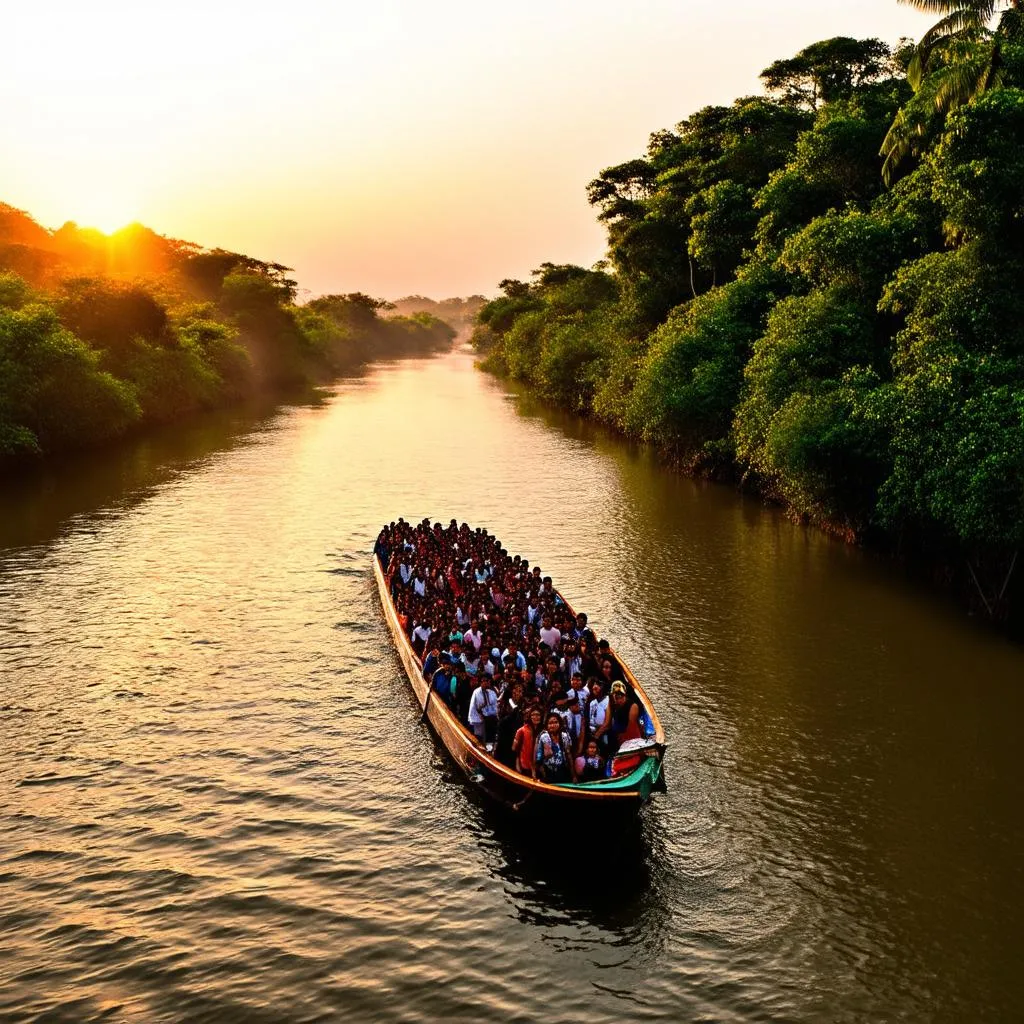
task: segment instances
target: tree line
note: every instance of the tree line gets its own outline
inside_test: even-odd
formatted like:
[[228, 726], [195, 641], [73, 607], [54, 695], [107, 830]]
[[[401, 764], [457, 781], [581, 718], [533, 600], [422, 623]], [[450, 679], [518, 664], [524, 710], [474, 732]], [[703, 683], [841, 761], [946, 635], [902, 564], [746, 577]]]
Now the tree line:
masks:
[[600, 172], [587, 194], [608, 234], [608, 258], [591, 268], [545, 262], [528, 281], [504, 280], [499, 295], [480, 311], [473, 341], [485, 369], [523, 381], [556, 406], [604, 421], [628, 436], [659, 445], [691, 471], [739, 481], [806, 519], [846, 537], [884, 545], [964, 591], [983, 614], [1005, 622], [1013, 608], [1017, 552], [1024, 538], [1024, 28], [1019, 0], [918, 0], [916, 5], [943, 15], [919, 44], [839, 37], [818, 42], [762, 71], [763, 94], [699, 110], [670, 130], [652, 133], [646, 154]]
[[322, 381], [373, 359], [426, 354], [450, 347], [456, 330], [430, 312], [392, 316], [392, 304], [361, 293], [327, 295], [297, 305], [297, 287], [287, 267], [231, 252], [168, 239], [138, 224], [109, 236], [71, 223], [49, 232], [24, 212], [0, 203], [0, 472], [54, 453], [104, 443], [129, 432], [230, 403], [261, 392], [278, 392]]
[[439, 300], [416, 294], [396, 299], [393, 304], [395, 313], [406, 316], [424, 312], [429, 313], [443, 320], [457, 330], [461, 331], [472, 326], [479, 311], [487, 302], [486, 296], [472, 295], [466, 298], [456, 297]]

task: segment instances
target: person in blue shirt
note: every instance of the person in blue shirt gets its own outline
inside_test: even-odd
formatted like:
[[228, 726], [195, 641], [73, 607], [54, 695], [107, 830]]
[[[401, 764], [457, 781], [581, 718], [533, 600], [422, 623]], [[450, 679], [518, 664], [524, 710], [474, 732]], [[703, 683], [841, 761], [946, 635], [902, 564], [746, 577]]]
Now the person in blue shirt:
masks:
[[423, 674], [424, 678], [431, 679], [434, 673], [440, 665], [440, 653], [438, 648], [434, 647], [429, 652], [423, 662]]
[[439, 696], [447, 701], [450, 696], [451, 674], [451, 670], [448, 666], [442, 665], [433, 672], [431, 678], [431, 685], [434, 690]]
[[502, 660], [507, 668], [514, 668], [520, 671], [527, 669], [527, 663], [526, 656], [518, 649], [518, 645], [514, 640], [509, 643], [508, 648], [502, 653]]

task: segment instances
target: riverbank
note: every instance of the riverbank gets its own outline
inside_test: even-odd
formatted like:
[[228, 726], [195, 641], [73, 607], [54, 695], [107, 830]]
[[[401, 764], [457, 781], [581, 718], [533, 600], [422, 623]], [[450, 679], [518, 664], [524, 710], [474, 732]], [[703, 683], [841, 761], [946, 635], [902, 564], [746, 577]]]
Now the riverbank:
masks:
[[567, 416], [645, 450], [668, 472], [752, 498], [767, 507], [779, 509], [803, 528], [822, 533], [837, 543], [862, 549], [898, 567], [903, 577], [914, 585], [945, 596], [974, 619], [1018, 641], [1024, 640], [1024, 578], [1013, 552], [982, 560], [977, 554], [951, 551], [938, 545], [929, 546], [927, 536], [906, 531], [897, 537], [878, 530], [854, 531], [847, 522], [831, 521], [795, 511], [780, 494], [762, 489], [760, 479], [746, 475], [737, 464], [708, 459], [700, 453], [682, 451], [665, 446], [659, 446], [630, 435], [618, 425], [593, 414], [562, 410], [552, 406], [541, 392], [488, 365], [487, 360], [476, 359], [476, 369], [508, 385], [518, 385], [531, 402], [562, 418]]
[[360, 293], [325, 296], [297, 305], [297, 286], [286, 267], [218, 249], [211, 250], [159, 236], [139, 224], [110, 236], [72, 225], [48, 232], [25, 213], [0, 204], [0, 475], [61, 454], [95, 447], [206, 411], [322, 383], [374, 360], [431, 354], [450, 347], [456, 332], [446, 323], [425, 311], [409, 316], [384, 316], [391, 304]]

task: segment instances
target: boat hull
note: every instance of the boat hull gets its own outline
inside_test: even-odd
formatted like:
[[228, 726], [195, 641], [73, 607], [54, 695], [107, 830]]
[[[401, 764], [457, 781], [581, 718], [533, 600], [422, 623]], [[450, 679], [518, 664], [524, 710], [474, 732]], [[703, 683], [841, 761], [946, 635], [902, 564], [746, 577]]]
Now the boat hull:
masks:
[[420, 662], [400, 624], [392, 601], [387, 579], [378, 558], [374, 555], [372, 562], [384, 615], [409, 684], [426, 721], [449, 755], [474, 786], [488, 798], [516, 813], [556, 813], [588, 816], [596, 812], [602, 817], [632, 816], [656, 792], [664, 789], [662, 762], [664, 742], [661, 726], [646, 696], [628, 669], [623, 668], [655, 724], [655, 747], [638, 768], [625, 777], [594, 783], [567, 785], [551, 785], [516, 772], [492, 757], [460, 722], [444, 702], [431, 695], [430, 686], [423, 676]]

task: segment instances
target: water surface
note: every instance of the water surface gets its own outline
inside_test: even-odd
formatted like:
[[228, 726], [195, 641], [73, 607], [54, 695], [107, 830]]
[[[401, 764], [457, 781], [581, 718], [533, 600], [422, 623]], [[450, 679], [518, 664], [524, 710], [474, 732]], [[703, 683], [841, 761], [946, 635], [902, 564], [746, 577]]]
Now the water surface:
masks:
[[[649, 457], [587, 425], [546, 415], [476, 371], [461, 351], [442, 358], [385, 365], [335, 386], [324, 401], [275, 413], [231, 413], [80, 460], [58, 472], [3, 486], [0, 506], [0, 1018], [7, 1020], [371, 1020], [1004, 1021], [1024, 1017], [1019, 966], [1024, 898], [1019, 750], [1024, 654], [898, 578], [889, 568], [729, 491], [672, 476]], [[637, 835], [522, 834], [484, 808], [428, 741], [380, 615], [368, 557], [379, 524], [400, 514], [482, 524], [543, 568], [631, 663], [657, 705], [670, 741], [667, 794], [643, 815]]]

